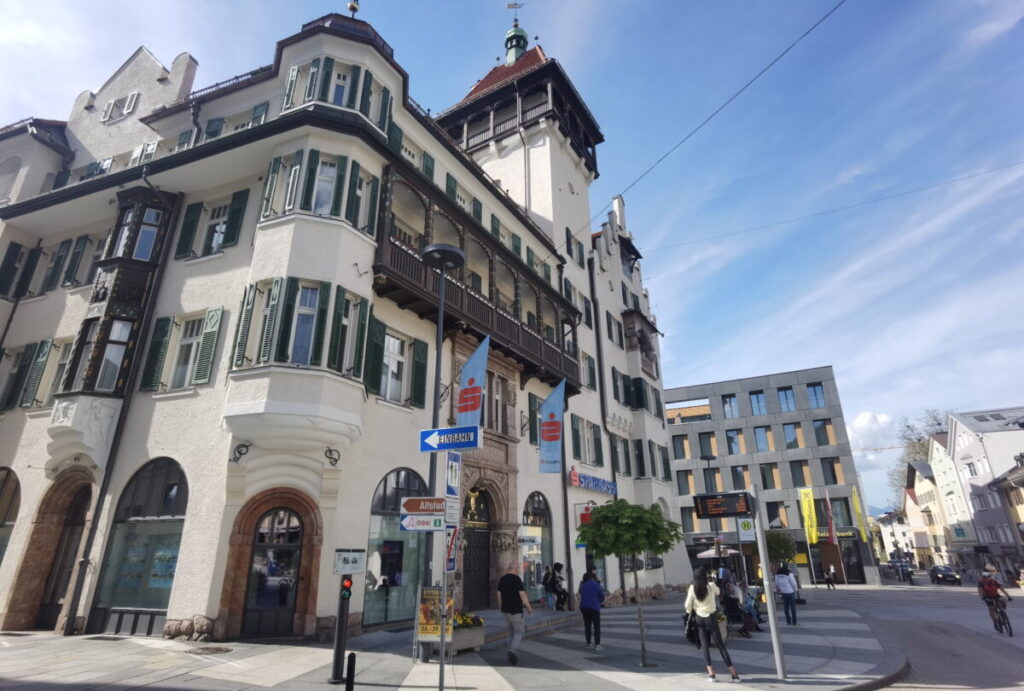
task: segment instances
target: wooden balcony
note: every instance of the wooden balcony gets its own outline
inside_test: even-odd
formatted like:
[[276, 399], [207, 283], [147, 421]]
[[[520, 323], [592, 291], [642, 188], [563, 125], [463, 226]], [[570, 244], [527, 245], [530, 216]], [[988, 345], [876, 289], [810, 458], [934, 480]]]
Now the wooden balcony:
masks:
[[[580, 385], [578, 359], [568, 353], [569, 347], [550, 342], [511, 313], [496, 306], [485, 296], [479, 294], [449, 276], [446, 285], [445, 314], [446, 328], [457, 326], [460, 322], [479, 335], [491, 334], [493, 346], [524, 365], [524, 379], [534, 376], [552, 385], [564, 377], [570, 390], [577, 391]], [[412, 310], [423, 318], [436, 320], [439, 300], [440, 273], [424, 265], [417, 253], [394, 238], [381, 239], [385, 244], [375, 267], [374, 289], [379, 296], [391, 299], [402, 308]]]

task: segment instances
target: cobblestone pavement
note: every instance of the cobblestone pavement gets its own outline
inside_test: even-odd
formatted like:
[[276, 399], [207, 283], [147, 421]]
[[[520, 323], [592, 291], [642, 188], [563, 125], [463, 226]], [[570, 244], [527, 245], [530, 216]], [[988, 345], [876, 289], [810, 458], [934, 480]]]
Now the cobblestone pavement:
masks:
[[[246, 689], [275, 688], [305, 691], [326, 686], [332, 650], [324, 645], [297, 645], [291, 642], [231, 642], [205, 645], [155, 639], [96, 636], [66, 638], [46, 633], [26, 635], [0, 634], [0, 689], [76, 691], [90, 689]], [[682, 600], [678, 595], [644, 605], [649, 659], [655, 666], [640, 669], [639, 641], [635, 607], [612, 608], [603, 612], [604, 651], [585, 650], [578, 613], [538, 613], [530, 624], [537, 629], [558, 622], [572, 626], [529, 638], [523, 646], [518, 667], [507, 664], [504, 640], [494, 640], [502, 630], [498, 613], [487, 613], [489, 643], [478, 653], [461, 653], [446, 671], [447, 688], [479, 691], [515, 689], [585, 689], [593, 691], [707, 688], [699, 652], [683, 640], [680, 620]], [[756, 634], [754, 639], [729, 639], [728, 647], [748, 687], [777, 688], [788, 685], [832, 690], [877, 680], [879, 676], [904, 666], [902, 654], [886, 651], [857, 612], [841, 607], [815, 605], [821, 594], [813, 594], [810, 605], [801, 609], [800, 627], [782, 627], [790, 683], [776, 680], [768, 633]], [[412, 662], [411, 629], [392, 633], [372, 633], [353, 639], [352, 647], [359, 650], [356, 689], [420, 689], [437, 687], [438, 664]], [[210, 655], [194, 655], [190, 651], [214, 646], [231, 649]]]

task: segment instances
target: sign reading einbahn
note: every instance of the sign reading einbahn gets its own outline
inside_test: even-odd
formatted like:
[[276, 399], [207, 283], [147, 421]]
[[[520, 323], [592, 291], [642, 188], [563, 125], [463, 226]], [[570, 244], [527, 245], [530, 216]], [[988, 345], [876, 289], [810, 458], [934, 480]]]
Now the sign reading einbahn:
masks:
[[699, 518], [718, 518], [747, 516], [751, 515], [751, 501], [747, 492], [735, 492], [734, 493], [704, 494], [694, 495], [696, 513]]

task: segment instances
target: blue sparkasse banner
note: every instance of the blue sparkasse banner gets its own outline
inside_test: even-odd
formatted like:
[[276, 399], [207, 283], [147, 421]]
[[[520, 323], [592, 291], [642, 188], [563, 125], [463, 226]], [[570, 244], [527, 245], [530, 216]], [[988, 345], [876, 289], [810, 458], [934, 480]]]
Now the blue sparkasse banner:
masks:
[[565, 380], [563, 379], [548, 397], [540, 406], [540, 460], [539, 471], [543, 473], [559, 473], [562, 469], [562, 457], [564, 398]]
[[459, 382], [459, 390], [456, 405], [456, 426], [472, 426], [481, 424], [481, 415], [484, 398], [484, 390], [490, 339], [488, 334], [470, 358], [466, 362], [462, 369]]

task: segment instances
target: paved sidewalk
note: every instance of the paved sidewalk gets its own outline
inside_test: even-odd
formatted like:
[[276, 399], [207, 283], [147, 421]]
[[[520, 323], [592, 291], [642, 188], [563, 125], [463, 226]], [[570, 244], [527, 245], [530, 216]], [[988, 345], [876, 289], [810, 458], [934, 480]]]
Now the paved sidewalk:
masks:
[[[330, 646], [284, 641], [258, 642], [186, 643], [156, 639], [97, 636], [67, 638], [45, 633], [26, 635], [0, 634], [0, 688], [62, 691], [94, 689], [249, 689], [276, 688], [303, 691], [325, 688], [331, 661]], [[579, 613], [538, 610], [528, 621], [528, 631], [517, 668], [505, 661], [504, 622], [498, 611], [484, 611], [488, 643], [479, 653], [463, 652], [446, 671], [447, 688], [470, 691], [585, 688], [589, 691], [707, 688], [700, 653], [683, 640], [681, 622], [682, 597], [677, 594], [644, 605], [649, 660], [657, 666], [640, 669], [636, 606], [612, 608], [602, 612], [603, 652], [584, 649]], [[754, 639], [729, 639], [728, 647], [747, 686], [770, 688], [795, 685], [812, 689], [877, 688], [905, 668], [905, 658], [853, 610], [833, 607], [814, 592], [808, 592], [809, 604], [800, 608], [800, 626], [782, 626], [789, 682], [777, 681], [768, 633], [756, 634]], [[438, 662], [414, 663], [411, 627], [397, 632], [375, 632], [352, 639], [349, 648], [358, 652], [356, 688], [393, 689], [437, 688]], [[199, 656], [191, 651], [211, 652], [211, 648], [230, 649]]]

